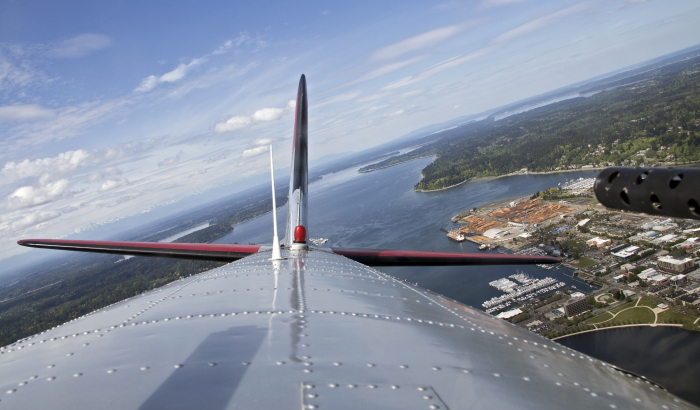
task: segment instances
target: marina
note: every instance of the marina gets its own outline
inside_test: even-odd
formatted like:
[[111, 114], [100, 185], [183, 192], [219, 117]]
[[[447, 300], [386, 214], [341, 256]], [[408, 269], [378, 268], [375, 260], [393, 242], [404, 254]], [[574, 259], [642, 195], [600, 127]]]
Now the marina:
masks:
[[527, 274], [518, 271], [516, 274], [490, 282], [489, 286], [494, 288], [504, 293], [503, 295], [492, 298], [481, 305], [486, 308], [486, 312], [491, 314], [502, 310], [510, 306], [514, 303], [521, 303], [542, 295], [557, 290], [567, 285], [563, 282], [560, 282], [553, 278], [549, 277], [541, 279], [534, 279]]

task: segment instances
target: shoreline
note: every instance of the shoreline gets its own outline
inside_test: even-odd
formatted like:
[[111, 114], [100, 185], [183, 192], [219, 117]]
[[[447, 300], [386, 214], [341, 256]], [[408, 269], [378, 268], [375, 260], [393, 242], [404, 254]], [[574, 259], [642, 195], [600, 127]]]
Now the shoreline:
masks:
[[[570, 169], [551, 171], [519, 173], [511, 173], [497, 176], [477, 177], [470, 178], [457, 184], [442, 188], [431, 190], [413, 190], [416, 192], [424, 192], [424, 193], [444, 190], [449, 189], [470, 181], [483, 181], [518, 175], [543, 175], [559, 173], [602, 170], [610, 167], [593, 167], [589, 168]], [[677, 164], [679, 163], [671, 164], [659, 164], [663, 167], [694, 166], [700, 166], [700, 163], [688, 162], [689, 163]], [[634, 167], [637, 168], [655, 168], [653, 167]]]
[[[413, 161], [414, 160], [425, 158], [432, 156], [434, 156], [434, 154], [429, 154], [431, 155], [427, 155], [419, 157], [408, 159], [407, 160], [392, 164], [383, 166], [379, 168], [363, 171], [362, 172], [359, 168], [357, 172], [362, 174], [377, 171], [383, 169], [384, 169], [402, 164]], [[369, 164], [372, 165], [374, 164]]]
[[559, 173], [574, 172], [590, 171], [597, 170], [602, 170], [608, 167], [595, 167], [593, 168], [578, 169], [566, 170], [550, 171], [538, 172], [516, 173], [511, 173], [498, 176], [474, 177], [461, 182], [457, 184], [442, 188], [431, 190], [413, 190], [416, 192], [421, 192], [425, 193], [434, 192], [450, 189], [470, 181], [484, 181], [497, 179], [511, 176], [524, 175], [543, 175]]
[[[563, 336], [558, 337], [550, 339], [550, 340], [554, 341], [565, 338], [587, 333], [597, 332], [606, 330], [611, 329], [621, 328], [638, 327], [674, 327], [683, 328], [683, 325], [679, 324], [667, 324], [639, 324], [625, 325], [611, 326], [603, 328], [582, 331]], [[692, 332], [690, 329], [688, 332]]]
[[414, 192], [424, 192], [422, 193], [436, 192], [453, 188], [463, 184], [472, 180], [472, 178], [470, 178], [457, 184], [453, 185], [443, 188], [431, 190], [415, 190], [414, 188]]

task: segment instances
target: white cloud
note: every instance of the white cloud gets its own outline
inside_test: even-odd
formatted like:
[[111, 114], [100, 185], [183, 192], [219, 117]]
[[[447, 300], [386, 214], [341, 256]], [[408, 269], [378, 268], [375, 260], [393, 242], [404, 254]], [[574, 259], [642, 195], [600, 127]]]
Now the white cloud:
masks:
[[384, 116], [388, 118], [400, 115], [405, 113], [405, 110], [403, 109], [401, 109], [390, 113]]
[[416, 75], [405, 77], [382, 88], [383, 91], [395, 89], [424, 80], [446, 70], [488, 55], [502, 47], [504, 43], [521, 38], [525, 35], [549, 25], [560, 22], [564, 18], [572, 14], [579, 12], [587, 7], [587, 3], [582, 1], [560, 10], [532, 20], [492, 38], [487, 45], [469, 53], [451, 58], [443, 61], [423, 71]]
[[188, 64], [181, 64], [173, 70], [164, 74], [159, 77], [153, 75], [146, 77], [134, 91], [139, 92], [147, 92], [152, 90], [160, 83], [166, 82], [171, 83], [176, 82], [184, 78], [188, 71], [194, 67], [207, 61], [205, 57], [194, 59]]
[[400, 69], [420, 61], [426, 57], [425, 56], [418, 57], [406, 60], [387, 64], [383, 65], [364, 74], [357, 78], [350, 81], [341, 85], [346, 86], [374, 79], [384, 75]]
[[114, 180], [108, 179], [100, 186], [99, 191], [102, 192], [107, 191], [125, 184], [125, 181], [123, 180], [118, 179]]
[[24, 178], [46, 174], [57, 175], [63, 175], [76, 169], [81, 166], [86, 165], [90, 159], [91, 155], [88, 151], [80, 149], [75, 151], [69, 151], [62, 153], [52, 158], [37, 159], [33, 161], [26, 159], [20, 162], [7, 162], [0, 172], [0, 175], [5, 182], [12, 182]]
[[217, 55], [225, 53], [227, 50], [233, 46], [233, 40], [229, 40], [215, 50], [212, 54]]
[[32, 67], [25, 59], [25, 52], [21, 47], [13, 46], [8, 46], [4, 44], [0, 44], [0, 90], [5, 91], [13, 87], [23, 87], [28, 85], [40, 78], [45, 77], [40, 72]]
[[532, 20], [519, 26], [505, 32], [493, 38], [491, 42], [495, 43], [506, 42], [511, 40], [520, 38], [529, 33], [551, 24], [559, 22], [562, 18], [580, 11], [587, 7], [587, 3], [582, 1], [560, 10]]
[[243, 152], [241, 158], [243, 159], [256, 156], [269, 152], [269, 147], [267, 146], [262, 146], [258, 147], [246, 150]]
[[270, 145], [273, 141], [273, 139], [271, 138], [255, 138], [257, 139], [253, 140], [253, 144], [257, 146], [260, 145]]
[[51, 118], [55, 116], [55, 112], [53, 110], [34, 104], [29, 104], [27, 105], [20, 105], [0, 106], [0, 121], [21, 121], [39, 119]]
[[383, 60], [392, 59], [413, 51], [420, 50], [434, 46], [458, 34], [467, 28], [469, 24], [463, 23], [437, 28], [420, 34], [381, 48], [377, 50], [373, 53], [371, 58], [375, 60]]
[[12, 223], [11, 226], [12, 229], [21, 229], [47, 221], [58, 217], [61, 213], [54, 211], [37, 211], [32, 213], [28, 213], [18, 220]]
[[81, 34], [58, 44], [49, 51], [49, 56], [57, 58], [74, 58], [81, 57], [95, 51], [108, 47], [111, 43], [111, 39], [105, 35], [97, 34], [88, 33], [84, 34]]
[[287, 113], [291, 112], [294, 110], [296, 102], [294, 100], [290, 100], [284, 108], [264, 108], [256, 111], [250, 116], [235, 116], [224, 122], [216, 124], [214, 130], [219, 133], [247, 128], [260, 123], [268, 122], [277, 120]]
[[38, 145], [50, 141], [60, 140], [78, 135], [87, 127], [98, 124], [108, 118], [124, 113], [125, 108], [134, 103], [133, 99], [123, 98], [104, 102], [100, 101], [88, 102], [56, 109], [54, 118], [49, 118], [45, 121], [24, 121], [6, 132], [0, 140], [0, 153], [7, 155], [10, 148], [16, 150], [24, 146]]
[[354, 99], [361, 94], [361, 91], [358, 90], [338, 95], [330, 98], [317, 104], [315, 104], [310, 108], [314, 109], [322, 107], [328, 105], [340, 102], [347, 101]]
[[361, 103], [366, 102], [375, 101], [379, 99], [383, 98], [391, 94], [389, 93], [375, 93], [364, 97], [358, 98], [356, 101]]
[[398, 88], [424, 80], [443, 71], [484, 56], [494, 51], [496, 47], [483, 47], [465, 55], [454, 57], [443, 61], [414, 76], [405, 77], [380, 89], [384, 91]]
[[166, 158], [162, 161], [158, 163], [158, 167], [164, 167], [175, 164], [175, 163], [179, 162], [184, 151], [180, 151], [176, 156]]
[[8, 207], [11, 209], [16, 209], [30, 207], [42, 204], [62, 197], [66, 192], [69, 184], [67, 179], [61, 179], [50, 183], [43, 178], [39, 182], [39, 187], [25, 186], [19, 188], [7, 197]]

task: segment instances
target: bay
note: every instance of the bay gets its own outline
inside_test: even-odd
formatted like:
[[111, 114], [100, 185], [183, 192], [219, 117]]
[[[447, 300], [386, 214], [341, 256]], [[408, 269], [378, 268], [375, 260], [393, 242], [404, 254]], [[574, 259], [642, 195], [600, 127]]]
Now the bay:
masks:
[[[356, 172], [361, 166], [326, 175], [310, 185], [308, 237], [313, 238], [323, 237], [329, 240], [324, 246], [459, 252], [478, 252], [476, 245], [469, 242], [458, 243], [448, 240], [441, 227], [451, 228], [451, 217], [472, 208], [495, 201], [533, 194], [572, 178], [589, 178], [597, 175], [597, 170], [533, 175], [522, 175], [471, 181], [447, 190], [426, 193], [413, 191], [413, 187], [421, 178], [421, 172], [434, 158], [423, 158], [395, 166], [363, 174]], [[682, 373], [678, 371], [677, 358], [687, 358], [693, 364], [698, 357], [699, 335], [678, 329], [640, 327], [633, 330], [618, 329], [561, 339], [561, 343], [656, 381], [687, 400], [700, 404], [700, 397], [692, 393], [688, 381], [700, 381], [700, 366], [687, 366]], [[489, 282], [522, 271], [536, 278], [551, 277], [589, 293], [592, 288], [567, 277], [572, 271], [563, 267], [548, 270], [535, 266], [466, 266], [462, 267], [384, 267], [379, 270], [482, 310], [481, 303], [501, 293], [488, 286]], [[235, 226], [232, 233], [220, 239], [216, 243], [270, 243], [272, 236], [272, 215], [268, 214]], [[286, 219], [287, 207], [278, 209], [278, 224], [282, 229]]]
[[697, 333], [691, 332], [675, 327], [663, 327], [636, 327], [609, 329], [576, 335], [557, 340], [560, 344], [613, 364], [621, 368], [644, 376], [663, 386], [676, 395], [695, 404], [700, 404], [700, 391], [698, 387], [700, 372], [696, 364], [700, 361], [700, 341]]
[[[310, 185], [308, 238], [324, 237], [329, 241], [322, 246], [460, 252], [479, 252], [476, 245], [470, 242], [457, 243], [449, 240], [440, 228], [453, 226], [450, 220], [454, 215], [483, 204], [508, 198], [526, 196], [558, 184], [568, 178], [591, 177], [596, 175], [596, 171], [589, 171], [536, 175], [520, 175], [493, 179], [472, 181], [447, 190], [432, 192], [414, 192], [413, 187], [420, 179], [421, 170], [434, 159], [424, 158], [368, 173], [358, 173], [359, 166], [328, 175]], [[450, 266], [446, 267], [386, 267], [379, 270], [412, 282], [471, 306], [481, 308], [483, 302], [502, 293], [487, 285], [491, 281], [509, 276], [520, 270], [536, 278], [552, 277], [585, 291], [591, 291], [592, 287], [569, 278], [571, 270], [561, 267], [555, 270], [548, 270], [535, 266]], [[235, 226], [234, 232], [215, 242], [220, 243], [271, 243], [273, 215], [269, 214]], [[284, 232], [283, 225], [286, 219], [287, 207], [278, 209], [278, 223], [280, 232]]]

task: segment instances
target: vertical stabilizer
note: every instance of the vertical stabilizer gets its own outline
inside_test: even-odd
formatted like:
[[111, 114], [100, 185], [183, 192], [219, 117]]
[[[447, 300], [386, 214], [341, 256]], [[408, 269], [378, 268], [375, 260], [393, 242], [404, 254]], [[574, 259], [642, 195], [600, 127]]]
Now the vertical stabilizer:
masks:
[[308, 154], [307, 150], [308, 144], [308, 110], [307, 93], [305, 76], [302, 74], [299, 84], [297, 97], [291, 168], [288, 214], [285, 235], [285, 245], [290, 246], [295, 242], [306, 242], [308, 235]]

